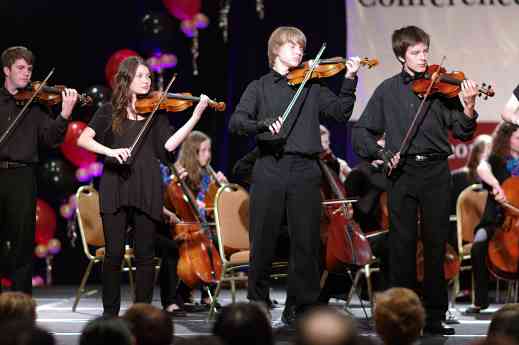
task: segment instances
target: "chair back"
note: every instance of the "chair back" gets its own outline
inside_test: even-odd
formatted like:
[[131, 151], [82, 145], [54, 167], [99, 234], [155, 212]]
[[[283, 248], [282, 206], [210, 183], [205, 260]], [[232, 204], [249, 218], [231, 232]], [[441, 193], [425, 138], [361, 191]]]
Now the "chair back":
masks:
[[225, 255], [234, 252], [244, 250], [248, 250], [250, 245], [249, 240], [249, 193], [243, 188], [236, 184], [227, 184], [220, 187], [215, 197], [215, 214], [216, 228], [218, 236], [220, 254], [225, 261]]
[[105, 242], [99, 204], [99, 195], [93, 186], [90, 185], [80, 186], [76, 194], [77, 202], [76, 214], [84, 250], [87, 257], [91, 259], [95, 256], [90, 253], [89, 246], [101, 247], [105, 245]]
[[458, 245], [459, 253], [463, 255], [463, 242], [473, 242], [475, 228], [481, 220], [485, 208], [488, 195], [488, 191], [479, 184], [473, 184], [464, 189], [460, 194], [457, 200], [456, 211], [457, 227]]

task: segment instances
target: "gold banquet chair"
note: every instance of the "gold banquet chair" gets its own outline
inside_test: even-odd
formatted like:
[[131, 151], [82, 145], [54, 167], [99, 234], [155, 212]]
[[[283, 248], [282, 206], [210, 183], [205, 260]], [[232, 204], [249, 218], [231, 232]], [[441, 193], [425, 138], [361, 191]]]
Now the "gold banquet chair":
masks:
[[[475, 227], [479, 224], [485, 208], [488, 194], [487, 190], [483, 188], [481, 184], [474, 184], [465, 188], [458, 197], [456, 205], [457, 237], [458, 246], [457, 250], [461, 263], [460, 272], [472, 269], [471, 264], [466, 264], [471, 258], [471, 251]], [[451, 297], [451, 304], [454, 305], [455, 299], [460, 290], [459, 272], [454, 279], [453, 293]], [[472, 300], [474, 297], [473, 290], [472, 292]]]
[[[77, 205], [76, 214], [84, 252], [89, 261], [88, 265], [83, 276], [79, 287], [77, 291], [74, 303], [71, 311], [75, 312], [81, 296], [86, 293], [85, 286], [93, 267], [95, 263], [103, 262], [105, 254], [105, 242], [99, 204], [99, 195], [93, 186], [90, 185], [80, 186], [76, 194], [77, 200]], [[123, 262], [123, 270], [129, 272], [129, 277], [130, 291], [134, 292], [134, 286], [131, 261], [133, 258], [133, 250], [126, 246]], [[96, 247], [95, 252], [91, 253], [91, 247]]]
[[[238, 273], [249, 269], [249, 263], [250, 248], [249, 237], [249, 194], [244, 188], [236, 184], [227, 184], [220, 187], [215, 197], [214, 208], [219, 253], [222, 260], [222, 273], [217, 285], [212, 301], [209, 315], [209, 319], [213, 318], [218, 297], [224, 282], [230, 282], [232, 303], [236, 303], [236, 281], [246, 279], [242, 277], [238, 277]], [[273, 270], [276, 272], [281, 269], [288, 267], [288, 262], [273, 262]], [[286, 272], [281, 274], [270, 274], [274, 278], [282, 276], [286, 276]]]

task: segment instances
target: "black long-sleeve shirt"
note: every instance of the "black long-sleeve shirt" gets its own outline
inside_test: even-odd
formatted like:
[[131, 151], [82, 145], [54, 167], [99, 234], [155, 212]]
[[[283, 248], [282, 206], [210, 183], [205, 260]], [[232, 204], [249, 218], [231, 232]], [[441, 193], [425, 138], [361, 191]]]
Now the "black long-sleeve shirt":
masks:
[[[375, 141], [385, 132], [385, 147], [395, 153], [399, 151], [400, 146], [420, 104], [421, 100], [411, 89], [411, 78], [406, 72], [402, 72], [382, 82], [376, 89], [359, 120], [354, 127], [352, 133], [353, 146], [356, 153], [363, 158], [371, 160], [377, 158], [377, 154], [380, 148]], [[464, 114], [462, 105], [458, 97], [447, 99], [441, 96], [431, 95], [422, 109], [422, 121], [405, 154], [413, 155], [420, 154], [438, 154], [448, 156], [452, 153], [448, 138], [448, 130], [452, 131], [453, 136], [463, 141], [471, 139], [475, 131], [477, 114], [472, 118]]]
[[262, 152], [267, 148], [280, 151], [310, 155], [315, 155], [321, 152], [319, 125], [319, 115], [332, 117], [341, 122], [346, 122], [351, 116], [355, 100], [355, 90], [357, 79], [344, 79], [339, 95], [335, 95], [330, 89], [313, 80], [308, 82], [284, 124], [279, 135], [274, 136], [269, 132], [257, 133], [257, 122], [267, 118], [278, 117], [282, 115], [298, 87], [290, 87], [285, 77], [273, 70], [261, 78], [250, 83], [243, 94], [231, 118], [229, 127], [231, 132], [243, 135], [255, 135], [259, 147]]
[[[48, 114], [44, 111], [42, 106], [37, 104], [31, 104], [23, 118], [18, 124], [5, 143], [0, 148], [0, 161], [11, 161], [32, 164], [39, 162], [39, 156], [38, 152], [41, 144], [45, 147], [50, 148], [57, 146], [63, 140], [67, 127], [67, 120], [60, 116], [55, 119], [51, 119]], [[13, 96], [2, 86], [0, 89], [0, 136], [4, 133], [19, 112], [22, 107], [17, 105]]]

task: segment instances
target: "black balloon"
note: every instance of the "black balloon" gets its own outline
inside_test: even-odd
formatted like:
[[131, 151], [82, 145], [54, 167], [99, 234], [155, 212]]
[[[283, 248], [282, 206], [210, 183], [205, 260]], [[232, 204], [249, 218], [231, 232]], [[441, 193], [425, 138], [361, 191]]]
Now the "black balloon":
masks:
[[93, 108], [95, 108], [95, 110], [105, 103], [109, 101], [111, 96], [111, 91], [108, 87], [101, 85], [93, 85], [87, 89], [86, 94], [92, 98], [93, 102]]
[[151, 12], [142, 17], [138, 38], [138, 42], [139, 50], [144, 56], [148, 56], [152, 55], [158, 51], [162, 51], [166, 47], [171, 46], [171, 40], [175, 35], [177, 31], [175, 29], [175, 24], [171, 16], [164, 12]]
[[165, 33], [170, 30], [172, 23], [170, 17], [166, 13], [158, 12], [152, 12], [145, 15], [142, 19], [142, 29], [144, 34], [151, 36], [159, 36]]
[[51, 158], [39, 166], [37, 175], [38, 179], [38, 196], [56, 205], [60, 205], [65, 199], [66, 201], [71, 194], [74, 194], [79, 185], [75, 176], [75, 168], [68, 162], [60, 158]]

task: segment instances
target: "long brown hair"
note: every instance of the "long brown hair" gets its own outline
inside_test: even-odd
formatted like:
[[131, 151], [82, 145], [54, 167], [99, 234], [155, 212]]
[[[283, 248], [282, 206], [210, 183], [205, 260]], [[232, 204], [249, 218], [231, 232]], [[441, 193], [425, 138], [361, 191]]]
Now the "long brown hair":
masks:
[[114, 90], [111, 101], [114, 109], [114, 114], [112, 122], [112, 129], [114, 133], [121, 134], [122, 132], [122, 122], [127, 116], [127, 108], [131, 101], [130, 85], [135, 77], [137, 69], [140, 65], [147, 66], [142, 58], [135, 56], [131, 56], [122, 61], [114, 78]]
[[491, 145], [492, 141], [492, 137], [485, 134], [483, 134], [476, 137], [473, 143], [472, 148], [467, 159], [467, 164], [466, 164], [468, 171], [469, 179], [475, 183], [478, 179], [477, 168], [480, 162], [484, 157], [482, 157], [487, 147]]
[[210, 141], [210, 137], [204, 133], [200, 131], [192, 131], [182, 144], [180, 149], [178, 158], [177, 163], [187, 170], [188, 175], [190, 183], [193, 188], [199, 189], [202, 177], [202, 168], [198, 160], [198, 155], [201, 144], [206, 141]]
[[510, 139], [512, 135], [519, 127], [516, 125], [509, 122], [503, 122], [498, 125], [493, 134], [493, 140], [492, 145], [491, 154], [499, 157], [505, 160], [510, 154]]

